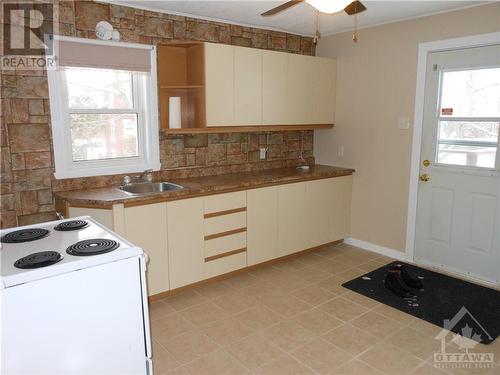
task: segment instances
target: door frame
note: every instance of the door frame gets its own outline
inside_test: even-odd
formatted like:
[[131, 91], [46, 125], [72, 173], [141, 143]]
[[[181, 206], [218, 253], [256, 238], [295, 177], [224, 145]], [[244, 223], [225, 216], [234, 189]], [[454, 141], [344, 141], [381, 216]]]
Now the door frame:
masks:
[[415, 104], [413, 124], [413, 128], [409, 190], [408, 207], [406, 241], [405, 251], [406, 257], [409, 261], [414, 261], [415, 239], [418, 193], [420, 166], [424, 107], [425, 85], [427, 61], [427, 57], [430, 52], [438, 52], [466, 48], [486, 46], [496, 44], [500, 44], [500, 32], [492, 32], [494, 33], [480, 34], [471, 36], [428, 42], [420, 43], [418, 47], [418, 55]]

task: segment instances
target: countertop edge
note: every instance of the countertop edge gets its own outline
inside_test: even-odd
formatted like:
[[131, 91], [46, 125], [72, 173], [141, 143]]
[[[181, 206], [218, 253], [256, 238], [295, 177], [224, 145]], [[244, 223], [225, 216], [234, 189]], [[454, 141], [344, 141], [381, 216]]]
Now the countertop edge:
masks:
[[[117, 187], [109, 187], [94, 189], [66, 191], [54, 193], [56, 201], [56, 206], [61, 205], [73, 207], [111, 209], [113, 205], [122, 204], [126, 207], [151, 204], [206, 196], [253, 189], [286, 184], [352, 175], [355, 171], [354, 169], [346, 168], [323, 166], [320, 165], [311, 167], [313, 171], [295, 175], [283, 176], [279, 174], [287, 169], [276, 169], [277, 175], [275, 178], [268, 178], [264, 181], [260, 182], [251, 182], [240, 181], [232, 183], [221, 184], [220, 187], [209, 185], [203, 187], [203, 188], [191, 186], [193, 179], [198, 184], [204, 177], [172, 181], [187, 187], [181, 190], [158, 193], [153, 193], [145, 195], [133, 195], [125, 196], [130, 193], [120, 192], [116, 192]], [[114, 199], [79, 197], [78, 195], [89, 195], [89, 193], [100, 194], [116, 193], [124, 196]], [[207, 176], [206, 179], [223, 179], [228, 177], [233, 178], [234, 174], [229, 175]], [[261, 171], [266, 175], [272, 174], [272, 170]]]

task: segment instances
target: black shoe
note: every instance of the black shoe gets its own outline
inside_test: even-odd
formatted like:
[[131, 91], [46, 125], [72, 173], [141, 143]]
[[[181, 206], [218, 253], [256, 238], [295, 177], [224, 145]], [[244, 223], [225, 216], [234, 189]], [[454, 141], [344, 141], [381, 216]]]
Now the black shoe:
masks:
[[412, 294], [407, 286], [401, 276], [401, 272], [397, 271], [392, 271], [390, 270], [386, 276], [384, 282], [385, 287], [390, 290], [398, 296], [404, 298], [408, 298], [412, 297]]
[[399, 271], [403, 280], [408, 287], [416, 289], [423, 289], [423, 284], [421, 280], [412, 272], [406, 267], [404, 265], [400, 264], [395, 264], [397, 265], [392, 266], [390, 270], [397, 271]]

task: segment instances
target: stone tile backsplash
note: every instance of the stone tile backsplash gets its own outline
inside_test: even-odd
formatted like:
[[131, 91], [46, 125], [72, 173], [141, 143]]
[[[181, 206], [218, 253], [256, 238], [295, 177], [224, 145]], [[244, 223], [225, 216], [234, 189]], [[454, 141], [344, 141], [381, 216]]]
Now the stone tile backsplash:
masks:
[[[124, 175], [105, 176], [60, 180], [54, 179], [53, 152], [50, 125], [50, 108], [46, 72], [42, 70], [26, 70], [12, 71], [6, 70], [1, 72], [1, 90], [0, 135], [1, 157], [0, 203], [1, 227], [10, 227], [35, 223], [55, 219], [53, 192], [118, 185]], [[175, 40], [192, 40], [216, 42], [304, 54], [314, 54], [314, 46], [311, 38], [284, 33], [147, 11], [133, 8], [90, 1], [55, 1], [54, 23], [57, 34], [95, 39], [94, 27], [100, 20], [107, 20], [120, 31], [122, 41], [150, 44], [157, 44]], [[267, 169], [298, 165], [302, 135], [304, 155], [308, 163], [313, 163], [313, 131], [299, 131], [260, 133], [224, 133], [218, 134], [170, 135], [161, 130], [160, 139], [161, 171], [155, 173], [155, 178], [170, 179]], [[258, 149], [262, 146], [268, 148], [268, 159], [260, 162]]]

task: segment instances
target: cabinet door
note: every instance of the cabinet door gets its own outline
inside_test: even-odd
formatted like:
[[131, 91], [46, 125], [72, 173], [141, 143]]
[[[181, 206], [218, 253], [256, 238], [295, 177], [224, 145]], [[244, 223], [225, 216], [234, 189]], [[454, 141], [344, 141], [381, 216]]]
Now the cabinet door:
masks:
[[71, 217], [86, 216], [91, 216], [91, 218], [113, 231], [115, 230], [113, 223], [113, 214], [111, 209], [84, 208], [82, 207], [71, 207], [70, 205], [68, 214], [71, 219]]
[[304, 226], [305, 222], [305, 183], [293, 183], [295, 184], [280, 185], [278, 188], [278, 254], [281, 256], [297, 252], [305, 249], [305, 230]]
[[207, 126], [229, 126], [234, 125], [234, 47], [232, 46], [221, 44], [205, 43], [205, 74], [206, 96], [206, 116]]
[[332, 179], [332, 212], [333, 214], [331, 219], [330, 234], [330, 241], [335, 241], [349, 237], [351, 234], [350, 230], [351, 216], [352, 179], [352, 176], [344, 176], [342, 177], [337, 177]]
[[264, 188], [248, 190], [247, 195], [247, 257], [248, 265], [254, 265], [277, 257], [278, 233], [278, 187], [274, 186]]
[[288, 60], [288, 54], [280, 52], [268, 51], [262, 51], [263, 63], [263, 80], [262, 97], [263, 125], [283, 125], [287, 124], [288, 118], [287, 95], [287, 82]]
[[332, 59], [316, 57], [312, 59], [313, 67], [313, 106], [312, 123], [317, 124], [332, 124], [334, 120], [335, 106], [336, 73], [336, 60]]
[[153, 204], [124, 208], [125, 238], [141, 248], [148, 255], [149, 261], [147, 267], [147, 274], [148, 294], [152, 295], [163, 292], [168, 291], [169, 287], [167, 237], [167, 220], [166, 203]]
[[250, 125], [262, 125], [262, 51], [259, 49], [240, 47], [234, 47], [234, 106], [235, 116], [234, 125], [239, 125], [243, 126]]
[[330, 230], [333, 214], [332, 210], [333, 202], [333, 183], [332, 179], [321, 179], [323, 180], [308, 181], [306, 184], [306, 195], [305, 228], [306, 248], [309, 248], [322, 245], [329, 242], [331, 237]]
[[287, 89], [287, 98], [288, 124], [312, 124], [313, 81], [313, 57], [294, 54], [288, 54]]
[[170, 289], [174, 289], [186, 285], [197, 282], [203, 279], [205, 275], [204, 264], [204, 237], [203, 233], [204, 229], [203, 216], [203, 198], [195, 198], [191, 199], [180, 200], [167, 203], [168, 252], [169, 256]]

